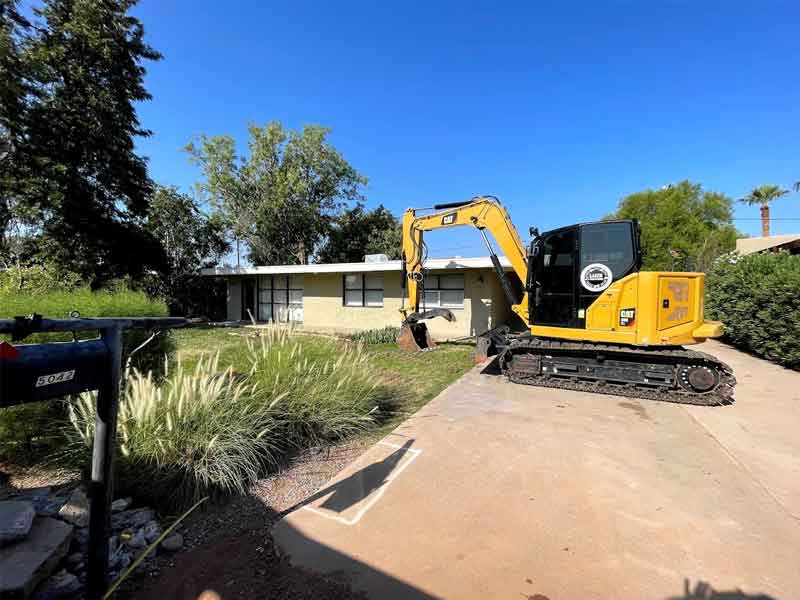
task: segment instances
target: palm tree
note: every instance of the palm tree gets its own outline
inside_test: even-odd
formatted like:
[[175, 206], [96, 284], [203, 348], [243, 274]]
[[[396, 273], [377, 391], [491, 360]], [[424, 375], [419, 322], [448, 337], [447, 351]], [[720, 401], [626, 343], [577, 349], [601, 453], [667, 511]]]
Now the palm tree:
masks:
[[789, 194], [789, 190], [784, 189], [779, 186], [778, 185], [762, 185], [750, 191], [748, 195], [740, 200], [742, 202], [749, 205], [759, 204], [760, 208], [762, 231], [762, 236], [767, 238], [770, 234], [770, 210], [769, 203], [776, 199]]

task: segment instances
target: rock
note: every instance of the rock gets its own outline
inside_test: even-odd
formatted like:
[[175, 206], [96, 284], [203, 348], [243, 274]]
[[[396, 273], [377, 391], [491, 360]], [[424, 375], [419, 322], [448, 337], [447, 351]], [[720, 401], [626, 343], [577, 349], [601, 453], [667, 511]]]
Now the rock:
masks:
[[145, 534], [144, 528], [140, 528], [127, 542], [127, 545], [131, 548], [136, 550], [144, 548], [148, 544]]
[[74, 552], [68, 556], [64, 560], [64, 564], [68, 569], [72, 569], [79, 563], [83, 562], [83, 552]]
[[69, 497], [65, 496], [54, 495], [48, 497], [41, 505], [36, 507], [37, 513], [40, 516], [55, 517], [67, 501]]
[[66, 503], [58, 512], [59, 517], [68, 522], [73, 524], [78, 527], [86, 527], [89, 523], [89, 502], [84, 492], [80, 489], [76, 489], [70, 496]]
[[143, 529], [145, 538], [148, 543], [152, 543], [160, 536], [162, 532], [160, 524], [156, 521], [152, 520], [145, 525]]
[[0, 549], [0, 598], [7, 600], [28, 597], [39, 583], [51, 574], [67, 553], [74, 527], [57, 519], [38, 516], [34, 521], [27, 538]]
[[42, 486], [44, 487], [31, 488], [18, 491], [13, 499], [17, 500], [28, 501], [32, 503], [38, 515], [46, 506], [50, 500], [51, 488], [50, 486]]
[[64, 570], [48, 578], [37, 590], [32, 600], [54, 600], [71, 596], [77, 593], [83, 587], [76, 576]]
[[109, 556], [109, 569], [120, 571], [127, 567], [131, 561], [130, 553], [127, 552], [124, 547], [120, 547], [118, 550]]
[[150, 521], [155, 519], [155, 514], [153, 510], [148, 508], [140, 508], [142, 509], [128, 510], [117, 513], [111, 515], [111, 522], [113, 530], [120, 530], [128, 528], [136, 528], [141, 527]]
[[178, 551], [182, 547], [184, 542], [183, 537], [180, 533], [176, 533], [164, 539], [161, 543], [161, 548], [167, 551], [172, 552]]
[[119, 542], [120, 538], [116, 535], [112, 535], [109, 539], [109, 550], [108, 548], [109, 555], [113, 555], [117, 550], [119, 546]]
[[27, 536], [31, 528], [36, 513], [33, 504], [28, 501], [2, 501], [0, 504], [0, 547], [22, 540]]
[[112, 512], [116, 513], [124, 511], [129, 507], [132, 502], [132, 498], [122, 498], [116, 500], [112, 502], [111, 507]]

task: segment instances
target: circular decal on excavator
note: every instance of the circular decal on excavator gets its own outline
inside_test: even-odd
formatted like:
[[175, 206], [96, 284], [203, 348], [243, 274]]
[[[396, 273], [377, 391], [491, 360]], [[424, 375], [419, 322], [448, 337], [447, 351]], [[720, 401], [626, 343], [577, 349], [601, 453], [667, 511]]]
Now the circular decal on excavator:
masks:
[[585, 267], [580, 274], [580, 282], [585, 289], [591, 292], [601, 292], [610, 286], [612, 282], [613, 276], [611, 269], [606, 265], [599, 263], [594, 263]]

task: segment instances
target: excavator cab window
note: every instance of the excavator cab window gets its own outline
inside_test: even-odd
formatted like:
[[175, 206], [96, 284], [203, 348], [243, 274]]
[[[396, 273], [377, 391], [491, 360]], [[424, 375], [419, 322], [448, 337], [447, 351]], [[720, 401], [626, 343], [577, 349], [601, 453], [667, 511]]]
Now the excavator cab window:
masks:
[[[634, 220], [591, 223], [562, 228], [542, 234], [531, 245], [529, 264], [533, 266], [528, 281], [528, 291], [532, 297], [530, 321], [537, 324], [560, 327], [585, 328], [585, 310], [611, 283], [639, 269], [641, 262], [638, 225]], [[581, 273], [597, 265], [607, 267], [612, 279], [594, 284], [590, 281], [582, 282]], [[601, 277], [605, 271], [602, 267], [597, 272]]]

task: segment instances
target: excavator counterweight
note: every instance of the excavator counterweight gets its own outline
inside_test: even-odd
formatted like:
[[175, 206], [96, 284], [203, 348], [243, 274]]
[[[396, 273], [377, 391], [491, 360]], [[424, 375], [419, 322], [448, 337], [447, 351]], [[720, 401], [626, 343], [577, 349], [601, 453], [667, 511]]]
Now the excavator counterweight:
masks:
[[[731, 401], [735, 380], [730, 368], [711, 356], [682, 348], [723, 334], [722, 323], [705, 321], [703, 313], [704, 273], [641, 271], [640, 231], [636, 220], [621, 220], [571, 225], [540, 234], [533, 229], [534, 239], [525, 247], [509, 216], [496, 197], [476, 197], [470, 201], [435, 205], [430, 213], [419, 215], [413, 208], [404, 212], [402, 233], [403, 281], [409, 304], [400, 309], [404, 320], [397, 343], [407, 350], [424, 350], [436, 346], [423, 320], [441, 316], [454, 321], [452, 312], [442, 309], [420, 310], [425, 284], [425, 231], [468, 225], [478, 230], [489, 252], [502, 289], [512, 311], [525, 326], [523, 331], [496, 329], [476, 337], [476, 361], [496, 353], [503, 372], [515, 383], [591, 391], [693, 404], [724, 404]], [[512, 266], [510, 273], [503, 269], [487, 233], [491, 235]]]

